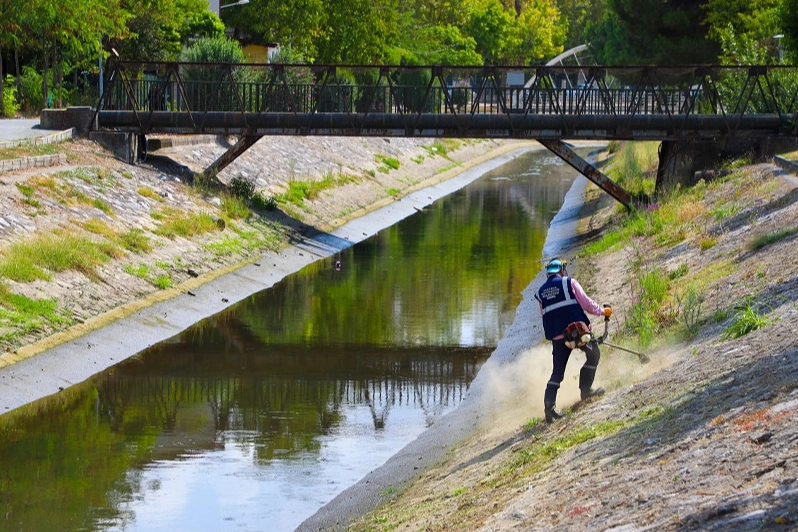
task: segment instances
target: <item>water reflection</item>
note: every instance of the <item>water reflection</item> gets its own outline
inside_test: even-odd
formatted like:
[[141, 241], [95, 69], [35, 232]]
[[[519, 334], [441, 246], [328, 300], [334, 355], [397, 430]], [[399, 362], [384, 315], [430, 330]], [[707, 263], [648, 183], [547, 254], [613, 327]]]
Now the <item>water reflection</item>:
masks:
[[0, 417], [0, 528], [7, 530], [292, 530], [316, 509], [380, 464], [462, 401], [474, 377], [512, 320], [522, 292], [540, 269], [540, 254], [548, 225], [571, 183], [572, 175], [536, 154], [528, 154], [369, 240], [287, 278], [278, 285], [60, 395]]

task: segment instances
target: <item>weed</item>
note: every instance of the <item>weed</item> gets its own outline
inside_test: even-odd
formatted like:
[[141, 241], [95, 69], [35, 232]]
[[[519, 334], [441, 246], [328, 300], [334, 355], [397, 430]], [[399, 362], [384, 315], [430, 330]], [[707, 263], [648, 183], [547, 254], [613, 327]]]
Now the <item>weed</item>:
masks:
[[150, 242], [150, 238], [146, 236], [142, 230], [138, 228], [132, 228], [118, 237], [122, 246], [127, 250], [140, 253], [149, 251], [153, 248]]
[[397, 188], [393, 187], [392, 187], [388, 189], [387, 190], [387, 194], [390, 196], [395, 196], [401, 193], [401, 190]]
[[736, 339], [746, 335], [758, 329], [769, 325], [772, 321], [761, 315], [752, 306], [750, 301], [742, 305], [736, 307], [737, 312], [731, 325], [725, 329], [722, 335], [722, 340]]
[[139, 264], [138, 266], [126, 265], [123, 267], [123, 271], [135, 277], [147, 280], [149, 276], [149, 267], [145, 264]]
[[13, 243], [6, 250], [0, 264], [0, 274], [20, 282], [28, 282], [38, 279], [48, 280], [50, 276], [48, 272], [56, 272], [71, 270], [82, 272], [91, 278], [97, 278], [95, 267], [104, 263], [116, 254], [113, 244], [98, 243], [69, 231], [57, 230], [50, 233], [40, 234], [29, 240]]
[[106, 214], [113, 217], [114, 215], [113, 210], [109, 204], [99, 198], [96, 198], [92, 201], [92, 205]]
[[31, 299], [26, 296], [12, 293], [0, 283], [0, 341], [12, 341], [17, 338], [33, 332], [42, 330], [48, 326], [69, 325], [72, 321], [70, 316], [59, 310], [56, 299]]
[[400, 168], [400, 163], [398, 159], [390, 157], [383, 155], [378, 154], [374, 157], [384, 165], [378, 169], [384, 173], [388, 173], [391, 169], [396, 170]]
[[755, 238], [748, 243], [747, 248], [750, 251], [755, 251], [773, 243], [792, 236], [798, 233], [798, 228], [787, 228], [781, 230], [762, 235]]
[[250, 200], [250, 204], [253, 209], [261, 211], [274, 211], [277, 207], [277, 199], [274, 195], [266, 196], [261, 192], [259, 191], [254, 194]]
[[703, 251], [709, 250], [717, 244], [717, 237], [713, 236], [705, 236], [699, 239], [699, 249]]
[[232, 195], [244, 201], [249, 201], [253, 196], [255, 192], [255, 181], [238, 174], [232, 178], [229, 185], [229, 189]]
[[138, 188], [137, 193], [140, 195], [159, 202], [165, 202], [164, 198], [154, 190], [147, 186], [142, 186]]
[[688, 273], [689, 269], [688, 264], [682, 263], [675, 269], [668, 273], [668, 278], [671, 280], [675, 280], [680, 278], [684, 276]]
[[522, 426], [522, 431], [526, 434], [530, 433], [535, 427], [539, 426], [543, 418], [533, 417]]
[[700, 321], [701, 307], [704, 301], [704, 297], [695, 286], [689, 285], [683, 294], [677, 294], [676, 298], [679, 308], [679, 314], [683, 328], [683, 332], [686, 338], [694, 338], [698, 333], [700, 326]]
[[167, 209], [158, 213], [152, 213], [153, 218], [162, 222], [155, 232], [160, 235], [172, 239], [179, 237], [189, 237], [204, 234], [209, 232], [216, 231], [220, 229], [219, 225], [214, 217], [210, 214], [206, 212], [194, 213], [184, 213], [171, 209]]
[[248, 205], [247, 200], [236, 195], [222, 194], [222, 204], [221, 206], [222, 210], [227, 217], [233, 219], [245, 219], [252, 215]]
[[173, 285], [173, 281], [169, 274], [163, 274], [157, 276], [152, 282], [156, 287], [163, 290], [168, 288]]

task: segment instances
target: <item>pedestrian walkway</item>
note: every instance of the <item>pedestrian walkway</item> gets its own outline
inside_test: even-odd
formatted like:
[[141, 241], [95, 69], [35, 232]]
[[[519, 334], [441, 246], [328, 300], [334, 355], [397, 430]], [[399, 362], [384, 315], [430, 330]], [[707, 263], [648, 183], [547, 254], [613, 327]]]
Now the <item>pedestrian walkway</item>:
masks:
[[42, 129], [40, 126], [40, 120], [37, 118], [33, 119], [0, 119], [0, 142], [18, 140], [41, 137], [54, 133], [54, 130]]

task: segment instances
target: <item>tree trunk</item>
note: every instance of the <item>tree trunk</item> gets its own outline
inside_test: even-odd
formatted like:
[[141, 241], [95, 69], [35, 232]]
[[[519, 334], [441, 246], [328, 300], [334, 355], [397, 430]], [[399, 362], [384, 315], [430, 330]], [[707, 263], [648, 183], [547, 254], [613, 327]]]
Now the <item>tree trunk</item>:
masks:
[[6, 112], [5, 108], [5, 104], [4, 93], [5, 92], [2, 54], [2, 45], [0, 45], [0, 117], [5, 117]]

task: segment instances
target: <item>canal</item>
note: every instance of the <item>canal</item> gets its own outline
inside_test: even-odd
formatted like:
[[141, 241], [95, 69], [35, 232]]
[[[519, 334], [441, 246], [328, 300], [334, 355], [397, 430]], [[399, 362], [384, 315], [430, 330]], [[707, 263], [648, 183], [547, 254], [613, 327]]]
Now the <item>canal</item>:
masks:
[[340, 253], [312, 264], [265, 290], [55, 397], [0, 415], [0, 527], [4, 530], [166, 530], [292, 530], [322, 506], [397, 452], [463, 401], [470, 384], [512, 322], [523, 291], [541, 270], [541, 251], [550, 224], [576, 174], [545, 150], [525, 153], [407, 219]]

